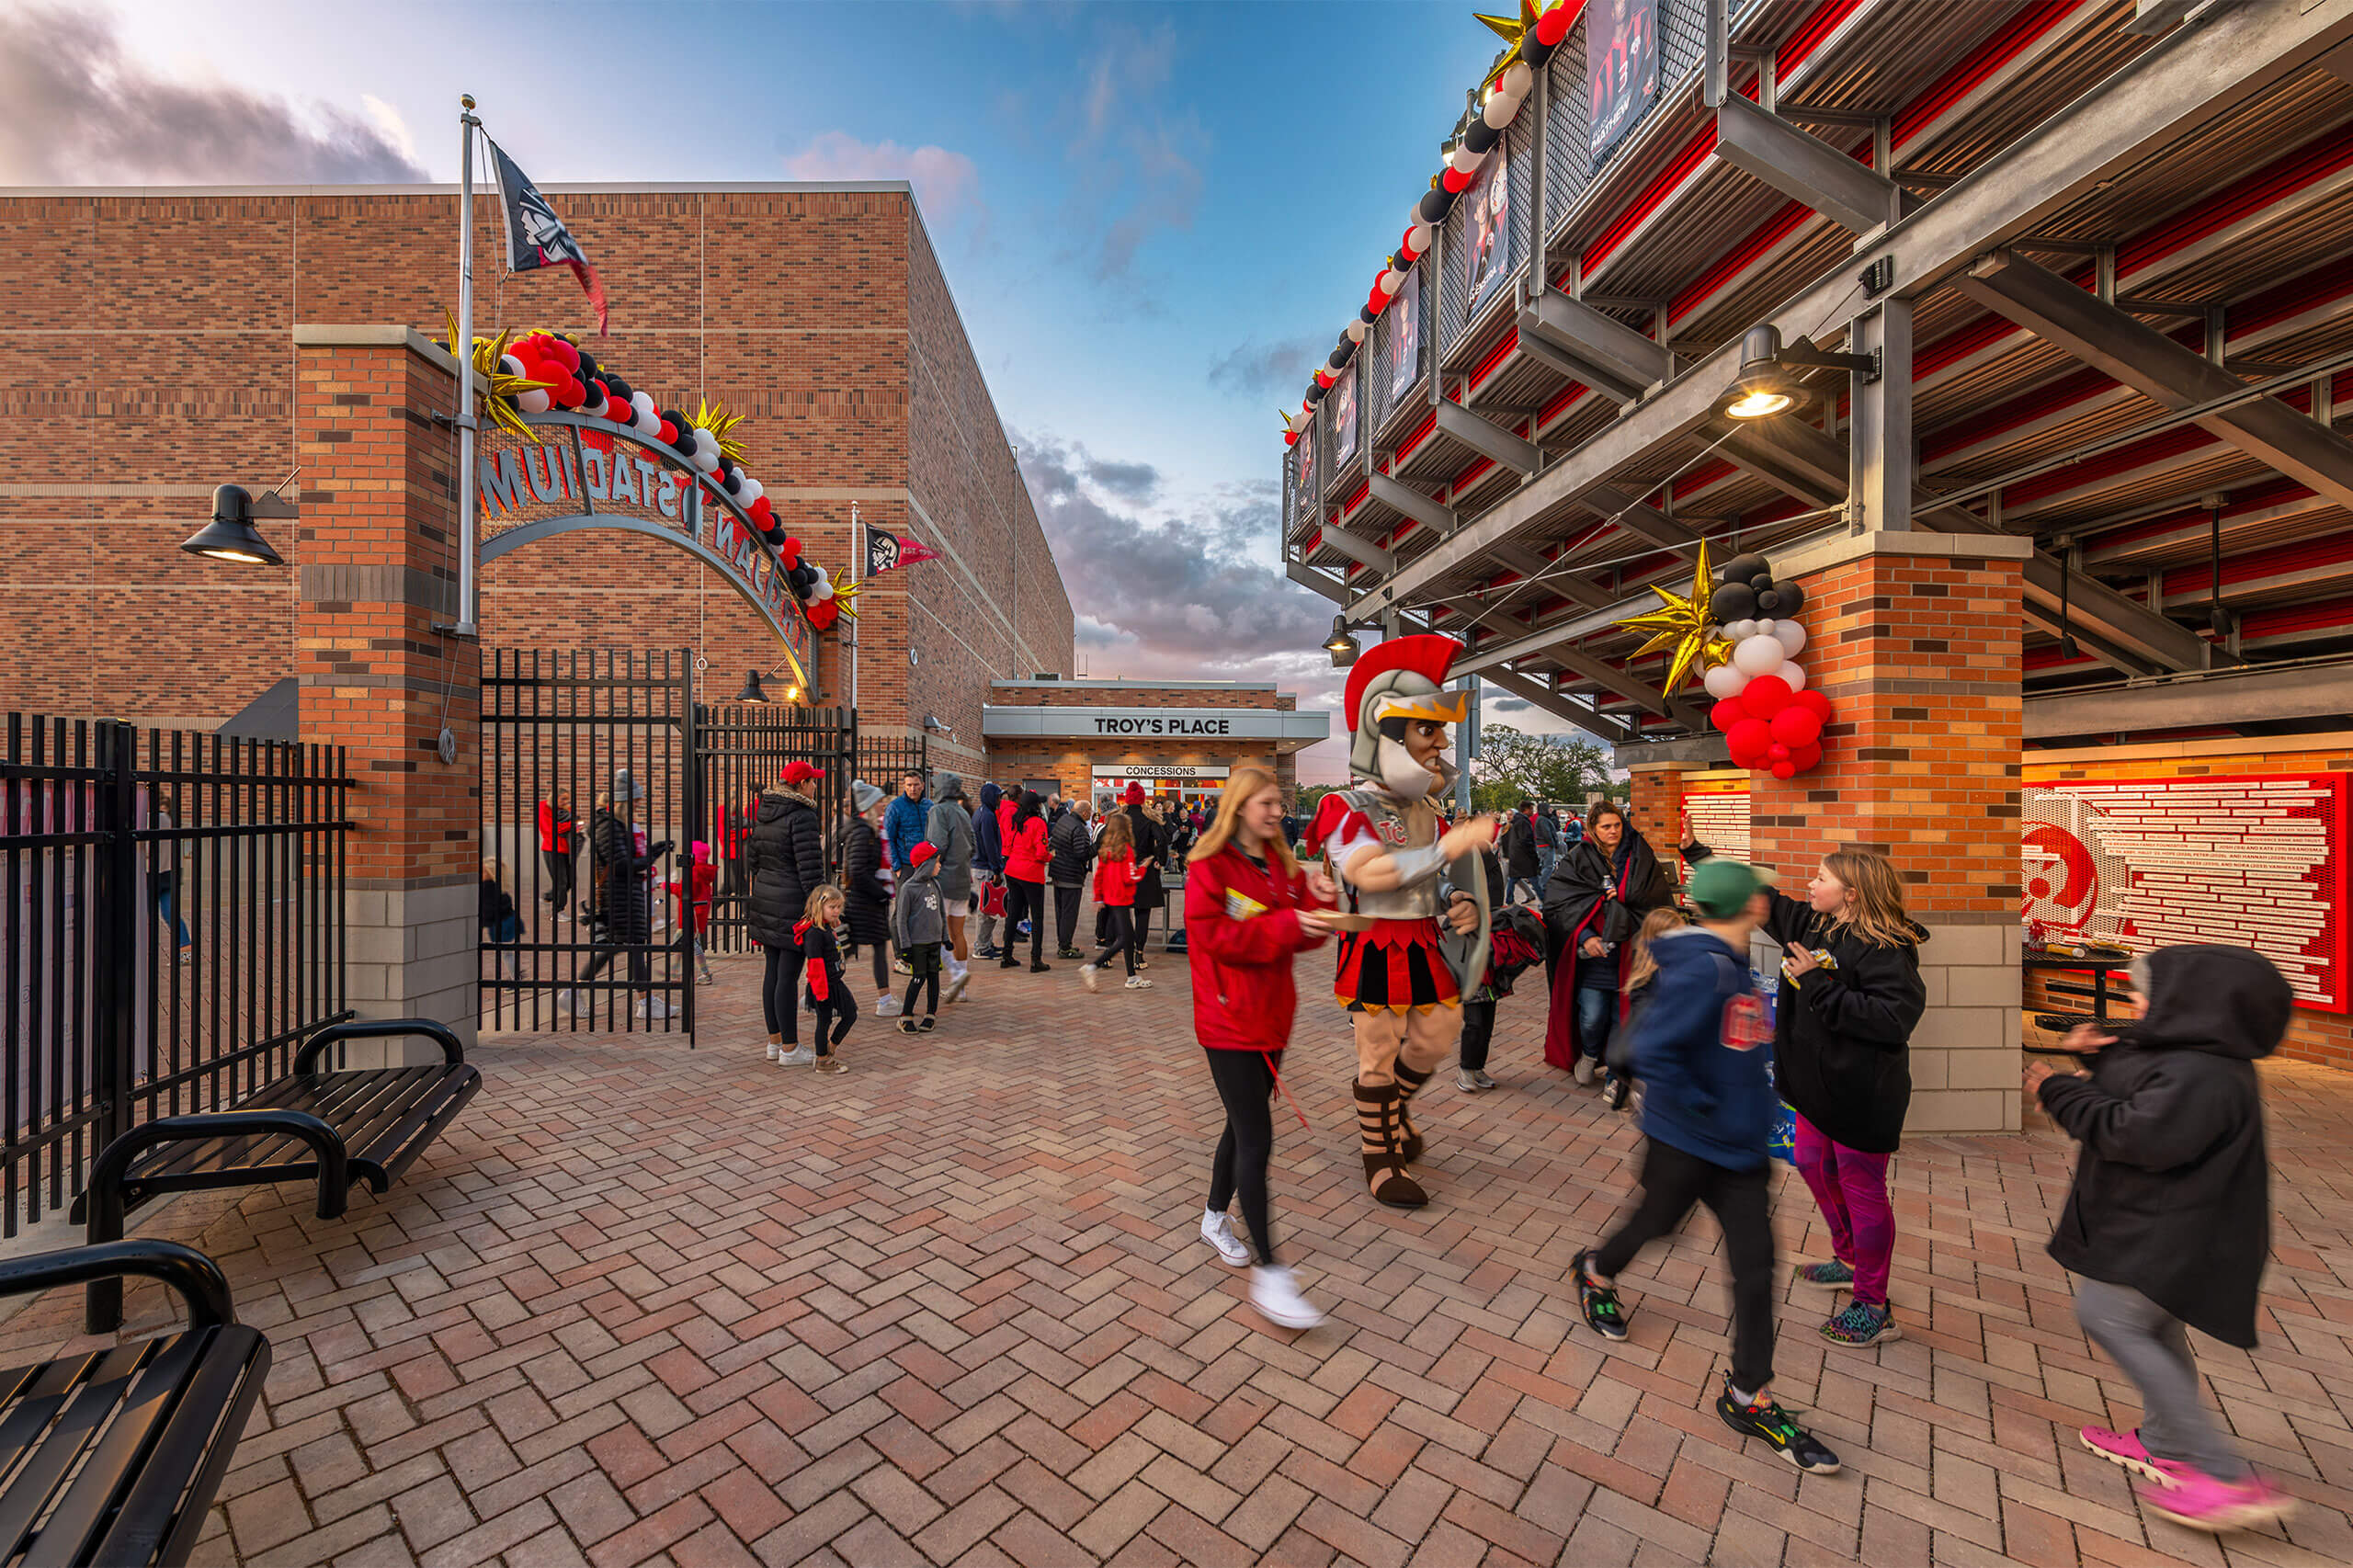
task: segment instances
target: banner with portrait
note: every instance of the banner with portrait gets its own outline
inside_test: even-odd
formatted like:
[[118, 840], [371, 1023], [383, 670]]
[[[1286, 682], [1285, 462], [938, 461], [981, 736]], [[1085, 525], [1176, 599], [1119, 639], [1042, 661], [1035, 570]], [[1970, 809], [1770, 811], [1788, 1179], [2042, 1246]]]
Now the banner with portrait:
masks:
[[1513, 234], [1509, 207], [1509, 136], [1506, 136], [1488, 154], [1476, 178], [1462, 196], [1469, 206], [1465, 240], [1468, 289], [1466, 322], [1509, 280], [1514, 272]]
[[1344, 369], [1327, 394], [1324, 405], [1330, 410], [1332, 418], [1331, 465], [1335, 472], [1345, 467], [1356, 454], [1358, 441], [1358, 369], [1360, 356]]
[[1389, 372], [1386, 402], [1391, 408], [1399, 404], [1418, 378], [1418, 358], [1422, 271], [1418, 266], [1408, 274], [1404, 284], [1381, 319], [1377, 330], [1383, 334], [1383, 343]]
[[1659, 50], [1656, 0], [1592, 0], [1586, 10], [1589, 149], [1593, 167], [1597, 171], [1611, 149], [1643, 118], [1658, 94]]

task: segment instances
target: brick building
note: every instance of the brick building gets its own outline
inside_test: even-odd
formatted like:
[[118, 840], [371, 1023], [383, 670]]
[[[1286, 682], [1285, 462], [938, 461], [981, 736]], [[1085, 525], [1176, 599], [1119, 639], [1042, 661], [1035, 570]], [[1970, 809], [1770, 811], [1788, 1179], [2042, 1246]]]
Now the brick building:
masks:
[[[297, 327], [404, 326], [438, 338], [456, 294], [454, 187], [0, 191], [0, 221], [17, 264], [0, 316], [0, 357], [10, 388], [3, 494], [18, 546], [0, 587], [0, 610], [17, 640], [0, 693], [6, 708], [208, 730], [233, 718], [295, 673], [295, 620], [321, 534], [309, 517], [263, 523], [290, 571], [216, 565], [178, 553], [216, 483], [237, 483], [258, 494], [301, 469], [285, 494], [301, 508], [330, 504], [314, 477], [348, 455], [326, 444], [301, 450]], [[935, 758], [977, 767], [986, 682], [1068, 667], [1073, 612], [909, 187], [876, 184], [548, 187], [603, 274], [613, 330], [599, 354], [665, 407], [713, 401], [744, 415], [747, 464], [811, 560], [834, 570], [849, 565], [851, 518], [932, 546], [942, 557], [879, 578], [859, 594], [860, 619], [819, 638], [819, 699], [848, 700], [844, 631], [858, 637], [857, 702], [867, 735], [928, 733]], [[708, 565], [642, 537], [585, 532], [528, 547], [484, 568], [481, 623], [483, 646], [691, 650], [708, 699], [733, 697], [749, 669], [779, 670], [776, 637]], [[561, 271], [505, 276], [494, 198], [478, 199], [477, 333], [539, 327], [594, 333], [581, 293]], [[447, 489], [453, 466], [429, 463], [407, 483]]]
[[988, 747], [987, 778], [1078, 798], [1101, 799], [1139, 782], [1151, 793], [1194, 802], [1212, 801], [1234, 768], [1252, 766], [1274, 772], [1288, 799], [1295, 799], [1297, 752], [1328, 737], [1329, 714], [1296, 711], [1296, 697], [1268, 685], [1177, 681], [1059, 680], [994, 682], [981, 727]]

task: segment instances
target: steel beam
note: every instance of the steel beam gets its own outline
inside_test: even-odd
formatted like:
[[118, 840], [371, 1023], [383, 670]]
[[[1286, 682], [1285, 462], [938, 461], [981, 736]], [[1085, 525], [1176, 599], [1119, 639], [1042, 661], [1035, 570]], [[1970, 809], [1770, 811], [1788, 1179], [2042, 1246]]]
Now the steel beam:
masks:
[[2021, 728], [2025, 737], [2038, 739], [2140, 730], [2232, 727], [2258, 722], [2340, 717], [2353, 709], [2353, 664], [2219, 674], [2189, 681], [2027, 698]]
[[1436, 426], [1438, 431], [1504, 466], [1530, 476], [1538, 472], [1541, 461], [1540, 449], [1531, 442], [1451, 402], [1444, 399], [1436, 405]]
[[2129, 676], [2144, 676], [2159, 673], [2159, 667], [2150, 661], [2137, 655], [2087, 626], [2078, 623], [2072, 615], [2064, 625], [2055, 612], [2044, 608], [2029, 598], [2021, 603], [2022, 619], [2055, 638], [2072, 635], [2081, 648], [2101, 662]]
[[[2201, 28], [2161, 38], [2120, 70], [1996, 153], [1949, 189], [1908, 214], [1786, 301], [1768, 318], [1790, 340], [1802, 334], [1832, 342], [1872, 302], [1855, 284], [1857, 272], [1882, 261], [1891, 264], [1896, 296], [1917, 300], [1977, 256], [2042, 226], [2090, 189], [2316, 62], [2353, 39], [2353, 0], [2253, 0], [2222, 11]], [[1737, 338], [1710, 354], [1530, 483], [1354, 601], [1368, 615], [1383, 603], [1407, 600], [1479, 561], [1495, 542], [1553, 519], [1597, 483], [1704, 424], [1715, 399], [1738, 372]]]
[[1833, 506], [1844, 501], [1848, 493], [1850, 460], [1846, 442], [1796, 417], [1748, 421], [1731, 427], [1731, 437], [1719, 450], [1733, 465], [1814, 506]]
[[[1578, 618], [1534, 629], [1524, 635], [1469, 653], [1452, 666], [1453, 675], [1485, 674], [1504, 667], [1523, 657], [1545, 653], [1587, 634], [1593, 629], [1583, 624], [1587, 618]], [[1613, 624], [1618, 616], [1613, 606], [1601, 625]]]
[[[2202, 638], [2141, 604], [2079, 573], [2067, 585], [2069, 625], [2080, 641], [2087, 641], [2086, 632], [2129, 655], [2166, 671], [2203, 670], [2212, 665], [2212, 646]], [[2023, 565], [2024, 596], [2054, 624], [2067, 568], [2057, 557], [2039, 551]]]
[[1697, 531], [1612, 485], [1593, 486], [1582, 498], [1583, 504], [1637, 537], [1689, 560], [1696, 554]]
[[1672, 356], [1665, 346], [1585, 302], [1556, 292], [1547, 292], [1518, 311], [1517, 323], [1521, 337], [1549, 347], [1568, 362], [1567, 373], [1607, 392], [1621, 403], [1631, 402], [1667, 378]]
[[1459, 525], [1458, 513], [1419, 491], [1386, 474], [1373, 472], [1369, 479], [1370, 498], [1431, 528], [1441, 536], [1450, 534]]
[[1285, 574], [1291, 581], [1311, 589], [1336, 604], [1346, 605], [1351, 597], [1345, 585], [1323, 573], [1314, 570], [1297, 561], [1287, 558], [1284, 562]]
[[1631, 738], [1631, 729], [1586, 704], [1555, 691], [1547, 683], [1502, 670], [1484, 672], [1481, 678], [1486, 683], [1521, 698], [1615, 745]]
[[1706, 717], [1684, 697], [1668, 698], [1662, 690], [1600, 659], [1565, 644], [1559, 644], [1533, 656], [1555, 662], [1576, 676], [1662, 716], [1672, 717], [1693, 728], [1706, 728]]
[[1913, 320], [1911, 301], [1892, 298], [1859, 321], [1854, 336], [1856, 352], [1880, 354], [1881, 370], [1875, 378], [1856, 378], [1852, 392], [1849, 490], [1854, 505], [1854, 520], [1868, 529], [1902, 532], [1912, 528], [1912, 495], [1916, 483], [1916, 454], [1912, 418]]
[[1392, 552], [1350, 534], [1336, 522], [1326, 522], [1319, 531], [1318, 547], [1327, 546], [1358, 563], [1384, 573], [1395, 571], [1396, 561]]
[[1892, 225], [1901, 215], [1905, 196], [1901, 187], [1846, 153], [1741, 97], [1733, 94], [1718, 108], [1716, 156], [1860, 235]]
[[[2180, 411], [2243, 389], [2243, 380], [2065, 279], [2012, 252], [1999, 251], [1987, 256], [1954, 284], [1962, 294], [2170, 409]], [[2202, 428], [2339, 503], [2353, 506], [2353, 442], [2270, 397], [2216, 412], [2197, 422]]]

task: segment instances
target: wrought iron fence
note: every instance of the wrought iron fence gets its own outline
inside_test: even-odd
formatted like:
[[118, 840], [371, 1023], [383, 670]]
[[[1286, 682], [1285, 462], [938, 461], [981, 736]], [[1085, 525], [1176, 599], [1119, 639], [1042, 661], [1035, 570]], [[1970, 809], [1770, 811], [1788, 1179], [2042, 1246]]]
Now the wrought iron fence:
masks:
[[[748, 925], [748, 887], [742, 853], [756, 814], [757, 797], [792, 761], [805, 761], [824, 773], [804, 790], [816, 803], [829, 867], [837, 861], [835, 843], [847, 805], [852, 757], [857, 755], [855, 719], [849, 710], [758, 704], [728, 704], [701, 710], [695, 758], [722, 870], [705, 942], [710, 951], [733, 954], [752, 950]], [[872, 781], [888, 791], [893, 784], [879, 778]]]
[[222, 1108], [290, 1069], [293, 1047], [312, 1030], [349, 1015], [345, 1005], [345, 859], [349, 788], [342, 749], [10, 713], [0, 770], [0, 858], [5, 858], [10, 897], [0, 917], [0, 1035], [9, 1067], [0, 1093], [2, 1234], [71, 1203], [97, 1151], [131, 1126], [161, 1116]]

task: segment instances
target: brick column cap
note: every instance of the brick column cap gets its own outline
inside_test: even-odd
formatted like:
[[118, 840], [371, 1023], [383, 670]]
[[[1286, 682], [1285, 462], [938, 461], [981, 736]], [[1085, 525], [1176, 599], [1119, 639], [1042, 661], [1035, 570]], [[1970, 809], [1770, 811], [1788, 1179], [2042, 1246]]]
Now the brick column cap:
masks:
[[1916, 531], [1869, 530], [1859, 534], [1832, 535], [1791, 550], [1775, 550], [1770, 556], [1775, 575], [1786, 581], [1874, 555], [1961, 557], [1984, 560], [2030, 560], [2036, 550], [2031, 538], [2004, 534]]
[[292, 340], [298, 347], [403, 347], [454, 377], [460, 372], [456, 358], [412, 327], [391, 324], [297, 324], [292, 327]]

